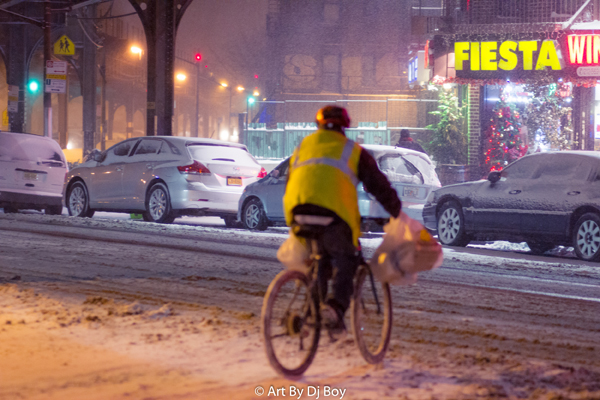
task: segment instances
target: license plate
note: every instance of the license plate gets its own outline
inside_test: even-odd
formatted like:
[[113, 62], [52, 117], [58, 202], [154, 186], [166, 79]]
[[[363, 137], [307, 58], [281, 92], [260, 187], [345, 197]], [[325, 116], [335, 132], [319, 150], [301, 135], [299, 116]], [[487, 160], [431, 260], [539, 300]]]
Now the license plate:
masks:
[[410, 187], [405, 186], [403, 189], [403, 197], [407, 197], [416, 198], [418, 197], [418, 193], [419, 189], [418, 187]]
[[242, 186], [242, 178], [236, 177], [228, 177], [227, 180], [227, 185], [232, 186]]
[[37, 173], [28, 172], [24, 172], [24, 180], [37, 180]]

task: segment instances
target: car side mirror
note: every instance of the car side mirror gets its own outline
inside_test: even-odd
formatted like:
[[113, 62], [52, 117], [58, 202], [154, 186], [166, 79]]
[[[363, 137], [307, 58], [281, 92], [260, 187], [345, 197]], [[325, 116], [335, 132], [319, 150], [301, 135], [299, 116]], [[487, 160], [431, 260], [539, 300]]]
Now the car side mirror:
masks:
[[96, 149], [94, 149], [90, 154], [90, 159], [97, 162], [101, 162], [103, 159], [104, 158], [102, 153], [100, 150]]
[[499, 181], [501, 177], [501, 172], [499, 171], [491, 171], [488, 176], [488, 180], [492, 183], [495, 183]]

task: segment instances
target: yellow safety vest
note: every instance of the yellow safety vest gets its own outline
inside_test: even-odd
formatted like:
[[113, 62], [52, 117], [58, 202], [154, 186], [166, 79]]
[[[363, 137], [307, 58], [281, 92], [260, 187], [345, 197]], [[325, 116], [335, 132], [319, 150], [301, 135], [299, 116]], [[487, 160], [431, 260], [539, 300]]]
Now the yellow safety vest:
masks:
[[358, 246], [358, 239], [360, 235], [360, 217], [356, 187], [358, 183], [358, 170], [361, 148], [358, 144], [338, 132], [326, 130], [319, 130], [304, 138], [290, 159], [288, 181], [283, 199], [284, 209], [287, 224], [291, 225], [293, 218], [292, 211], [296, 205], [311, 204], [326, 208], [334, 212], [352, 228], [354, 246]]

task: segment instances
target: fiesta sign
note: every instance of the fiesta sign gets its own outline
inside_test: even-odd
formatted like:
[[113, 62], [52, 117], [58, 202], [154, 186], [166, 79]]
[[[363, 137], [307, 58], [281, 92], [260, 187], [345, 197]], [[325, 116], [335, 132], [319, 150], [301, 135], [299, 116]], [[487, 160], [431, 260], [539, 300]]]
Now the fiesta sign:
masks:
[[[600, 79], [600, 33], [589, 30], [580, 31], [530, 32], [511, 34], [498, 34], [494, 33], [473, 35], [469, 34], [441, 35], [434, 36], [433, 47], [435, 58], [433, 76], [438, 75], [442, 77], [495, 83], [508, 80], [515, 82], [564, 79], [566, 81], [574, 81], [579, 78], [590, 78], [590, 82], [595, 78]], [[453, 54], [454, 60], [450, 61], [449, 54]]]
[[465, 70], [476, 71], [511, 71], [518, 68], [523, 71], [542, 70], [549, 68], [553, 70], [562, 70], [560, 54], [555, 41], [551, 40], [538, 41], [534, 40], [524, 40], [520, 41], [508, 40], [500, 42], [492, 41], [475, 42], [460, 41], [454, 43], [455, 61], [456, 72]]

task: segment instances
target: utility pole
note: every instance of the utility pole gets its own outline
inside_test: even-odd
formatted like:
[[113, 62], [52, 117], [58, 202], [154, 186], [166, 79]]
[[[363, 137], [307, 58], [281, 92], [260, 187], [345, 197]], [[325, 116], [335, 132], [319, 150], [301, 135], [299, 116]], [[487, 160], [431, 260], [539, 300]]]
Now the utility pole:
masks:
[[231, 116], [232, 98], [232, 89], [233, 88], [229, 87], [230, 94], [229, 99], [229, 104], [228, 123], [228, 132], [231, 138], [232, 133], [231, 126]]
[[46, 67], [49, 61], [51, 61], [51, 15], [50, 0], [44, 0], [44, 21], [43, 25], [44, 35], [44, 74], [43, 72], [44, 80], [43, 104], [44, 106], [44, 136], [52, 138], [52, 112], [51, 93], [46, 90], [47, 81], [46, 76]]
[[102, 48], [103, 57], [103, 61], [100, 70], [102, 79], [101, 98], [101, 128], [100, 126], [101, 134], [101, 149], [103, 152], [106, 148], [107, 122], [106, 113], [106, 86], [107, 82], [106, 75], [106, 47]]
[[195, 117], [192, 126], [192, 137], [199, 137], [199, 103], [200, 81], [200, 64], [197, 60], [195, 64], [196, 70], [196, 98], [195, 113]]
[[174, 57], [182, 61], [195, 66], [196, 70], [196, 93], [195, 118], [192, 122], [191, 127], [191, 137], [198, 137], [199, 131], [198, 121], [199, 119], [199, 103], [200, 81], [201, 76], [200, 73], [200, 62], [202, 58], [201, 53], [196, 53], [194, 57], [194, 63], [186, 59], [176, 56]]

